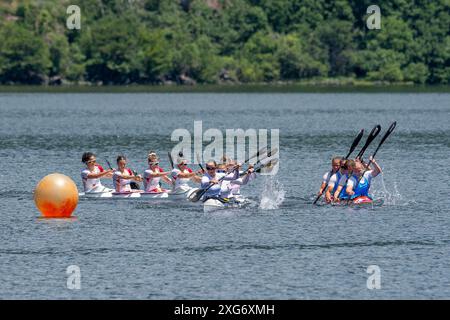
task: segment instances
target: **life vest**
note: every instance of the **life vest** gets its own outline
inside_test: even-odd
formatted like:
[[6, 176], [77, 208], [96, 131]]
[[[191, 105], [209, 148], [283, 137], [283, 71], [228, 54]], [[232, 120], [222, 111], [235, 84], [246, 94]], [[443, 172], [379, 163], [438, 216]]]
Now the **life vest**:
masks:
[[[88, 175], [92, 172], [88, 171], [90, 170], [86, 168], [82, 170], [81, 175], [82, 180], [84, 189], [85, 192], [89, 192], [96, 189], [103, 187], [101, 183], [100, 178], [88, 178]], [[94, 169], [92, 173], [100, 173], [104, 172], [104, 168], [99, 165], [95, 165]]]
[[349, 199], [349, 196], [346, 191], [347, 184], [349, 177], [349, 175], [348, 174], [346, 174], [342, 176], [345, 176], [347, 179], [347, 181], [345, 185], [343, 186], [339, 195], [339, 199]]
[[[129, 179], [124, 179], [119, 176], [121, 176], [121, 172], [117, 169], [113, 175], [113, 183], [117, 191], [118, 190], [120, 192], [127, 192], [131, 191], [131, 187], [130, 186], [131, 180]], [[130, 176], [134, 174], [133, 173], [131, 169], [127, 168], [125, 168], [125, 170]]]
[[[353, 199], [360, 196], [366, 196], [370, 195], [368, 194], [370, 186], [369, 180], [365, 177], [363, 176], [360, 181], [359, 183], [354, 189], [355, 194], [353, 195], [352, 195], [351, 199]], [[354, 175], [353, 176], [356, 182], [360, 179], [360, 178]]]
[[156, 173], [165, 172], [162, 168], [158, 166], [154, 170], [150, 169], [145, 170], [144, 175], [144, 187], [146, 192], [161, 192], [161, 188], [160, 183], [161, 177], [151, 177], [151, 174]]
[[192, 169], [191, 169], [187, 167], [186, 169], [182, 171], [178, 168], [173, 169], [171, 175], [172, 178], [175, 182], [175, 188], [177, 188], [181, 186], [188, 186], [188, 182], [190, 181], [190, 178], [179, 178], [178, 175], [180, 173], [191, 173], [193, 172]]
[[342, 175], [340, 171], [338, 171], [335, 173], [336, 177], [336, 181], [333, 189], [331, 195], [335, 195], [334, 194], [336, 191], [339, 185], [339, 181], [340, 181]]

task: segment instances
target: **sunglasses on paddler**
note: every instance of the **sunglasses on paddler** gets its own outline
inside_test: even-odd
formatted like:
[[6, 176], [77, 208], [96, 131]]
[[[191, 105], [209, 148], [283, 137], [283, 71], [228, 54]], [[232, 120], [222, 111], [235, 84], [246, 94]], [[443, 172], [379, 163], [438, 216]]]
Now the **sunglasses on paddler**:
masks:
[[206, 166], [206, 170], [214, 170], [217, 168], [213, 167], [210, 167]]

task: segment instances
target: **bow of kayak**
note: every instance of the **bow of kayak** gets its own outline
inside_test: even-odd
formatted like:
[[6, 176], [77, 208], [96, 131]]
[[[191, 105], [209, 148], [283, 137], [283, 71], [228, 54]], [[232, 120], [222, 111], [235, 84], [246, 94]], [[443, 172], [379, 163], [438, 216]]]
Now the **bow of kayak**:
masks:
[[332, 203], [333, 206], [342, 206], [361, 207], [366, 207], [381, 206], [384, 202], [385, 201], [381, 198], [375, 199], [375, 200], [367, 196], [361, 196], [349, 201], [344, 200], [336, 203]]
[[228, 209], [233, 209], [240, 208], [244, 206], [249, 203], [248, 199], [241, 196], [237, 196], [232, 198], [231, 198], [224, 202], [217, 199], [207, 199], [203, 204], [203, 210], [205, 213], [212, 212], [219, 210]]

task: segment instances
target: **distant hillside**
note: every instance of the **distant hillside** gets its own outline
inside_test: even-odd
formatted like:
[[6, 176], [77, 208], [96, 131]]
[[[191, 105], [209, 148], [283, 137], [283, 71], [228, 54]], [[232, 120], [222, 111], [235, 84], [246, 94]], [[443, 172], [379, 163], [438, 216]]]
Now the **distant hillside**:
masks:
[[[78, 0], [74, 2], [65, 0], [17, 1], [0, 0], [0, 84], [69, 84], [73, 83], [116, 84], [163, 84], [295, 82], [323, 83], [360, 82], [450, 84], [450, 2], [445, 0], [430, 1], [424, 0], [405, 1], [389, 0], [381, 1], [381, 30], [370, 30], [366, 28], [367, 8], [374, 2], [365, 0], [161, 0]], [[81, 8], [81, 30], [68, 30], [66, 26], [67, 7], [75, 3]]]

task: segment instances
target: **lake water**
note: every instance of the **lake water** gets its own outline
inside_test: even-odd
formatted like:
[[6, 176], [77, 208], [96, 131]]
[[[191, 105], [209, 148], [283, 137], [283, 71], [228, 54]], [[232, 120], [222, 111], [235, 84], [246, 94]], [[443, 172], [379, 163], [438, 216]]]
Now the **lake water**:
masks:
[[[5, 167], [0, 173], [0, 298], [113, 299], [305, 299], [450, 298], [450, 189], [447, 163], [450, 149], [450, 93], [301, 93], [173, 93], [135, 94], [81, 93], [0, 93], [0, 155]], [[107, 157], [112, 160], [120, 153], [126, 154], [132, 167], [141, 172], [144, 168], [147, 151], [154, 148], [161, 156], [161, 167], [169, 168], [165, 154], [176, 144], [169, 139], [174, 129], [185, 128], [193, 132], [194, 120], [203, 120], [203, 128], [280, 129], [280, 170], [273, 179], [260, 177], [241, 191], [254, 202], [246, 208], [205, 214], [200, 207], [181, 201], [168, 203], [80, 200], [72, 220], [41, 220], [32, 198], [32, 191], [40, 179], [49, 173], [60, 172], [72, 178], [81, 190], [80, 170], [82, 153], [89, 150], [95, 152], [100, 163]], [[384, 200], [383, 206], [363, 209], [311, 205], [323, 174], [329, 170], [329, 159], [334, 155], [345, 155], [356, 133], [363, 127], [368, 132], [376, 124], [382, 124], [382, 134], [394, 119], [399, 124], [378, 153], [377, 158], [385, 173], [373, 181], [372, 192]], [[81, 290], [67, 289], [67, 266], [77, 265], [81, 272]], [[369, 290], [367, 268], [372, 265], [379, 266], [381, 289]], [[375, 149], [378, 140], [368, 150], [366, 156]]]

